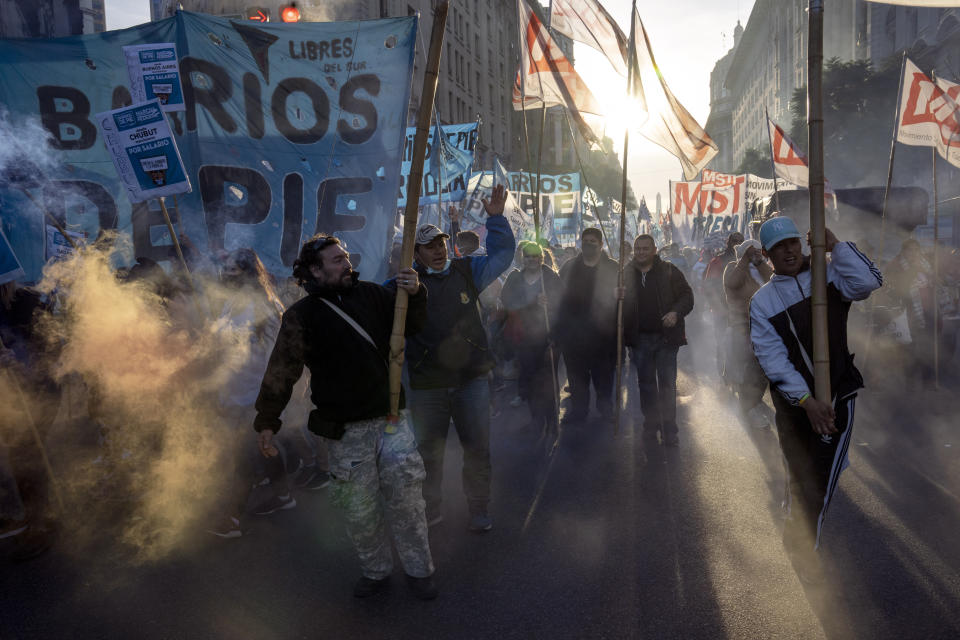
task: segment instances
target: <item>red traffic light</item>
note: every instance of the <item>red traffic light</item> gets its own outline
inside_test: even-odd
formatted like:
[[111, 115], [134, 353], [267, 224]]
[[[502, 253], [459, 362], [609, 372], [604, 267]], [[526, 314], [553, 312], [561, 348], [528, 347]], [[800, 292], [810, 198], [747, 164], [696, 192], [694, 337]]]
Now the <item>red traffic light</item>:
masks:
[[280, 9], [280, 15], [282, 22], [288, 23], [300, 21], [301, 17], [299, 9], [294, 4], [289, 6], [286, 6]]

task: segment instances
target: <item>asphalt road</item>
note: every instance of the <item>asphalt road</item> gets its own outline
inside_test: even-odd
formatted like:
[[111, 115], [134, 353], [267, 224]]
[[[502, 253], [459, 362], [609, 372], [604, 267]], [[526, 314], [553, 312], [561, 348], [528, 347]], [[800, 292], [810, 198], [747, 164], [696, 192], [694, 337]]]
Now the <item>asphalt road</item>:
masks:
[[48, 554], [22, 565], [0, 560], [0, 638], [266, 638], [799, 638], [960, 638], [960, 443], [949, 393], [906, 394], [899, 390], [865, 392], [860, 399], [849, 468], [843, 476], [826, 525], [823, 555], [830, 581], [821, 587], [804, 588], [781, 548], [783, 473], [775, 432], [741, 427], [726, 393], [708, 373], [693, 377], [688, 353], [680, 383], [680, 447], [646, 446], [634, 431], [631, 409], [619, 434], [600, 420], [564, 430], [553, 457], [541, 435], [526, 429], [527, 408], [510, 408], [511, 389], [497, 394], [492, 430], [494, 470], [493, 531], [480, 535], [466, 532], [467, 513], [460, 487], [458, 443], [451, 437], [446, 474], [445, 522], [431, 530], [431, 540], [441, 594], [435, 602], [418, 602], [406, 588], [399, 565], [389, 591], [364, 601], [351, 596], [358, 570], [340, 520], [325, 491], [297, 494], [298, 508], [255, 520], [243, 538], [224, 541], [199, 533], [176, 553], [152, 563], [137, 563], [132, 549], [119, 541], [109, 518], [101, 518], [93, 542], [72, 540], [73, 522], [65, 522], [62, 541]]

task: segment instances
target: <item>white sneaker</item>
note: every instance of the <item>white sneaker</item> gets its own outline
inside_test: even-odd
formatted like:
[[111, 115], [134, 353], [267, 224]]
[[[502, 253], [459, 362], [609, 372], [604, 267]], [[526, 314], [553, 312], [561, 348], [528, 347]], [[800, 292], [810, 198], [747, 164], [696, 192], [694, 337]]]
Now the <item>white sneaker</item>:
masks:
[[523, 399], [519, 396], [515, 396], [510, 402], [510, 406], [515, 408], [519, 407], [524, 403]]

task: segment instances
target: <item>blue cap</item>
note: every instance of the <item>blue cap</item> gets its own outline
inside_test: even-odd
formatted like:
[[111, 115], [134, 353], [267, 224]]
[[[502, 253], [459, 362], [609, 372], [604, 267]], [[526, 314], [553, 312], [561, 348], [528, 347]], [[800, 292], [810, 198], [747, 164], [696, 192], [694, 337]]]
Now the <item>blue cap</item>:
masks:
[[762, 224], [759, 231], [759, 239], [763, 249], [768, 251], [778, 243], [786, 239], [797, 238], [801, 238], [800, 233], [793, 220], [788, 217], [781, 216], [772, 218]]

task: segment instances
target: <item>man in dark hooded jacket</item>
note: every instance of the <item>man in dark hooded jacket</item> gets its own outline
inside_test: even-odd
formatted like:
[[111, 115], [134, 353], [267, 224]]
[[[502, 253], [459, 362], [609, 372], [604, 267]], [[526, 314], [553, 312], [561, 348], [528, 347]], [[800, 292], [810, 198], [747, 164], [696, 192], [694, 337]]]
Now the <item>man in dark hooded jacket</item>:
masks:
[[554, 334], [561, 347], [570, 387], [570, 406], [564, 417], [564, 422], [573, 423], [587, 419], [589, 412], [590, 388], [591, 378], [595, 389], [597, 409], [605, 417], [612, 416], [613, 380], [616, 363], [616, 300], [614, 294], [618, 276], [618, 264], [603, 252], [603, 237], [600, 228], [585, 228], [581, 235], [581, 254], [563, 265], [559, 273], [564, 286], [564, 296], [561, 303]]

